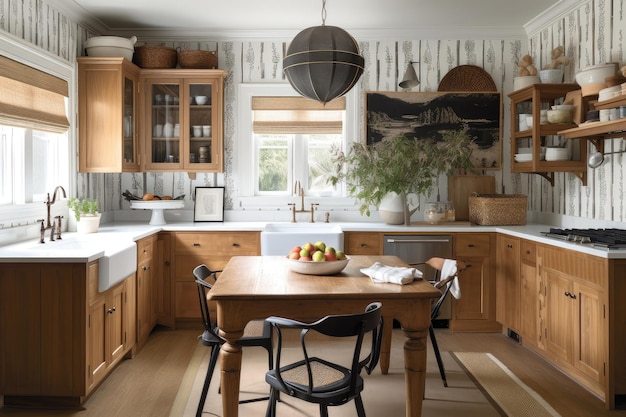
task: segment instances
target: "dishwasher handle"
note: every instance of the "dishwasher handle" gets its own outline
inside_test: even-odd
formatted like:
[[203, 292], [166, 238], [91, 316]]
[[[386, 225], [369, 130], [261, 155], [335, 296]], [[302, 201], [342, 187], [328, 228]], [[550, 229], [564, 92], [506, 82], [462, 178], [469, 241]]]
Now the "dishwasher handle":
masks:
[[446, 243], [450, 242], [450, 239], [446, 238], [438, 239], [407, 239], [397, 240], [392, 238], [388, 238], [386, 243]]

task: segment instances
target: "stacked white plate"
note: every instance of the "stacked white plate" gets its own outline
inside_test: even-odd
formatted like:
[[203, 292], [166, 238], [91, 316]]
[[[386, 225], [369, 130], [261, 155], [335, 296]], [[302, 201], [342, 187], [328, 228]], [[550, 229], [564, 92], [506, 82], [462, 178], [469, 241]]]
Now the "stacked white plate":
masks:
[[514, 155], [514, 158], [516, 162], [528, 162], [532, 161], [532, 154], [528, 153], [518, 153]]
[[545, 161], [562, 161], [570, 159], [569, 153], [569, 149], [565, 148], [560, 148], [547, 148], [545, 154]]
[[600, 90], [598, 94], [598, 101], [604, 101], [620, 95], [622, 89], [621, 85], [616, 85], [618, 86], [614, 86], [606, 88]]

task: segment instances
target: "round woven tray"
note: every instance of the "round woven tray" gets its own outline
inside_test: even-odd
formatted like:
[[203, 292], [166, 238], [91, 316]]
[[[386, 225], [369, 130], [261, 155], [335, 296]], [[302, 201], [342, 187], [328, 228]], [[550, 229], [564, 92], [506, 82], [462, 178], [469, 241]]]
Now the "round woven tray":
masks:
[[170, 47], [158, 45], [143, 45], [141, 46], [135, 46], [135, 51], [133, 59], [133, 62], [142, 68], [162, 69], [173, 68], [177, 67], [178, 59], [176, 49]]
[[192, 69], [213, 69], [217, 68], [217, 54], [215, 51], [199, 50], [186, 50], [178, 52], [178, 62], [181, 68]]
[[442, 79], [438, 87], [438, 91], [485, 91], [483, 92], [497, 91], [496, 85], [490, 75], [483, 69], [477, 66], [471, 65], [461, 65], [450, 70]]

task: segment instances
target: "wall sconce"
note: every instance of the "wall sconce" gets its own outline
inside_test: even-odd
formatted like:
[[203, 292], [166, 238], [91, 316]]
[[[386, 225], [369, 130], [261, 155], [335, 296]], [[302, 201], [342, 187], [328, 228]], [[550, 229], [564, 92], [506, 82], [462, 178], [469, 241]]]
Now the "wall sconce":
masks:
[[409, 89], [417, 86], [420, 82], [418, 78], [415, 70], [413, 64], [420, 63], [417, 61], [410, 61], [406, 70], [404, 76], [402, 80], [399, 84], [399, 88], [400, 87], [404, 89]]

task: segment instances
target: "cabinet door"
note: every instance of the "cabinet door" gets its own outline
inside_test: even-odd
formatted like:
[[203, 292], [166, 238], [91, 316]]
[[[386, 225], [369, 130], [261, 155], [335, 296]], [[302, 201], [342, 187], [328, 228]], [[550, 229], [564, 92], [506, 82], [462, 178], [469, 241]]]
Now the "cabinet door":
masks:
[[143, 345], [147, 339], [153, 327], [152, 318], [152, 267], [151, 269], [152, 257], [138, 265], [137, 274], [137, 337], [139, 348]]
[[575, 285], [575, 290], [572, 297], [577, 307], [578, 315], [576, 334], [576, 344], [574, 352], [574, 366], [595, 381], [603, 383], [604, 379], [604, 374], [603, 370], [606, 359], [604, 353], [606, 351], [604, 343], [606, 322], [605, 311], [604, 292], [579, 283]]
[[107, 364], [106, 325], [107, 311], [106, 298], [104, 294], [100, 294], [92, 300], [89, 306], [88, 327], [88, 388], [90, 389], [95, 386], [103, 379], [106, 374]]
[[138, 157], [137, 107], [139, 68], [122, 58], [78, 57], [78, 106], [79, 128], [79, 172], [135, 172], [139, 170]]
[[187, 79], [184, 83], [185, 92], [189, 105], [188, 110], [184, 115], [184, 125], [188, 126], [189, 135], [188, 140], [184, 142], [182, 158], [183, 164], [183, 169], [188, 170], [209, 172], [222, 171], [222, 125], [220, 121], [223, 117], [221, 93], [221, 85], [218, 79], [209, 78], [205, 79]]
[[543, 289], [540, 278], [537, 274], [536, 261], [536, 249], [535, 245], [529, 242], [521, 241], [521, 248], [520, 287], [520, 332], [523, 344], [532, 346], [536, 348], [543, 349], [543, 342], [542, 329], [544, 328], [542, 316], [543, 312], [541, 307], [544, 303], [543, 298]]
[[171, 265], [171, 235], [163, 232], [159, 234], [156, 244], [155, 257], [153, 264], [154, 269], [153, 274], [154, 282], [156, 289], [156, 302], [157, 322], [162, 325], [170, 327], [174, 327], [174, 316], [172, 312]]
[[461, 234], [456, 235], [454, 240], [455, 256], [458, 260], [464, 261], [468, 267], [459, 275], [459, 285], [461, 289], [461, 298], [453, 300], [453, 316], [455, 320], [482, 320], [495, 319], [495, 286], [493, 281], [494, 275], [494, 255], [492, 251], [491, 236], [487, 234], [472, 234], [465, 235]]
[[125, 336], [124, 315], [126, 314], [125, 307], [125, 285], [122, 283], [107, 291], [106, 312], [107, 316], [106, 320], [108, 343], [108, 364], [111, 365], [125, 354]]
[[144, 88], [144, 115], [145, 119], [144, 130], [144, 163], [146, 170], [169, 171], [181, 170], [182, 166], [181, 156], [183, 151], [183, 140], [189, 135], [184, 126], [181, 126], [182, 114], [186, 108], [182, 103], [183, 80], [178, 78], [151, 78], [146, 81]]
[[518, 332], [520, 328], [520, 242], [519, 238], [502, 235], [498, 235], [497, 240], [497, 255], [498, 261], [496, 283], [496, 318], [498, 322]]
[[546, 346], [547, 350], [565, 362], [571, 363], [574, 344], [575, 329], [573, 324], [576, 316], [575, 312], [576, 305], [572, 300], [570, 296], [574, 291], [572, 280], [548, 268], [543, 268], [543, 277], [546, 287], [546, 304], [547, 308], [546, 321]]

